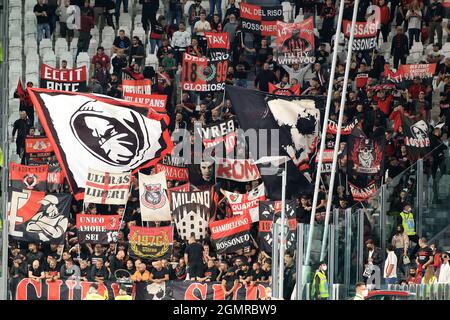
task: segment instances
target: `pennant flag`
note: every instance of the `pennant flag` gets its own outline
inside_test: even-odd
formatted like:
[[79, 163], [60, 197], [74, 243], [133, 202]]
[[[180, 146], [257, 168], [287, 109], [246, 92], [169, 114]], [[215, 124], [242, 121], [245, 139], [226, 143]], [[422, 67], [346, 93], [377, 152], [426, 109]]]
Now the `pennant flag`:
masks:
[[87, 92], [87, 73], [86, 66], [82, 66], [78, 68], [72, 69], [57, 69], [45, 64], [41, 64], [40, 87], [45, 89], [66, 91], [75, 92]]
[[229, 34], [226, 32], [204, 32], [207, 43], [208, 52], [211, 59], [217, 59], [226, 54], [228, 54], [230, 47]]
[[223, 192], [229, 203], [232, 209], [233, 215], [242, 215], [249, 214], [251, 218], [252, 223], [259, 221], [259, 214], [258, 207], [260, 201], [266, 200], [264, 184], [260, 184], [259, 186], [253, 189], [246, 194], [242, 194], [229, 192], [224, 190]]
[[347, 146], [348, 156], [348, 166], [349, 174], [354, 175], [362, 174], [369, 175], [374, 175], [382, 173], [382, 168], [384, 161], [384, 151], [385, 139], [384, 135], [376, 139], [370, 139], [363, 137], [359, 137], [354, 134], [350, 135], [347, 141], [348, 147]]
[[242, 215], [233, 217], [228, 219], [216, 221], [210, 223], [211, 237], [212, 242], [215, 247], [217, 253], [227, 253], [225, 254], [233, 253], [247, 246], [251, 242], [250, 231], [252, 224], [251, 218], [247, 213]]
[[98, 95], [66, 92], [59, 92], [41, 89], [30, 89], [30, 95], [44, 129], [54, 149], [58, 160], [77, 201], [83, 198], [83, 191], [88, 173], [88, 166], [103, 172], [126, 172], [131, 170], [135, 173], [141, 168], [148, 167], [158, 162], [161, 157], [170, 152], [173, 146], [167, 128], [169, 121], [167, 115], [152, 113], [148, 114], [148, 109], [140, 105], [133, 105], [126, 101]]
[[371, 180], [365, 187], [360, 187], [356, 185], [349, 182], [350, 191], [353, 199], [356, 201], [365, 201], [373, 197], [377, 192], [377, 185], [375, 180]]
[[142, 221], [170, 221], [171, 219], [170, 205], [167, 193], [167, 183], [165, 173], [161, 172], [154, 175], [145, 175], [139, 172], [139, 195]]
[[[281, 225], [281, 217], [282, 201], [261, 201], [259, 205], [259, 237], [261, 249], [270, 255], [272, 254], [273, 238], [273, 233], [272, 226], [274, 222]], [[296, 229], [297, 225], [296, 216], [297, 205], [295, 200], [290, 201], [286, 201], [285, 218], [287, 220], [288, 230], [286, 234], [286, 250], [293, 250], [296, 246]]]
[[310, 17], [302, 22], [294, 23], [286, 23], [281, 21], [277, 21], [277, 35], [276, 39], [277, 61], [279, 64], [284, 65], [303, 64], [314, 63], [315, 59], [314, 54], [315, 47], [314, 38], [314, 24], [313, 17]]
[[222, 91], [224, 88], [228, 67], [228, 55], [221, 56], [216, 59], [210, 59], [203, 57], [198, 57], [185, 53], [183, 55], [183, 60], [181, 80], [181, 89], [184, 91], [195, 91], [199, 92], [212, 91]]
[[223, 120], [217, 122], [213, 124], [209, 124], [202, 127], [198, 127], [199, 134], [202, 138], [202, 143], [205, 148], [213, 148], [219, 144], [223, 143], [225, 147], [225, 151], [227, 154], [233, 150], [234, 150], [236, 143], [236, 126], [233, 119]]
[[120, 215], [108, 215], [78, 214], [76, 217], [76, 226], [78, 234], [78, 239], [80, 243], [95, 243], [104, 244], [117, 243], [118, 239], [118, 232], [120, 225], [121, 218]]
[[405, 143], [407, 151], [411, 158], [416, 160], [427, 154], [431, 148], [430, 131], [431, 131], [429, 126], [424, 120], [420, 120], [414, 123], [410, 118], [401, 115], [403, 132], [405, 136]]
[[[352, 48], [353, 51], [361, 51], [372, 50], [377, 47], [377, 30], [379, 24], [374, 21], [370, 21], [366, 22], [356, 22], [355, 28], [354, 37]], [[348, 42], [350, 37], [352, 21], [350, 20], [343, 20], [343, 24], [344, 34], [346, 42], [346, 46], [348, 46]]]
[[245, 3], [241, 2], [239, 5], [240, 11], [240, 15], [242, 31], [248, 32], [256, 34], [263, 36], [277, 36], [277, 21], [283, 20], [283, 9], [281, 5], [273, 6], [262, 6]]
[[25, 148], [25, 153], [31, 158], [42, 158], [49, 157], [54, 154], [53, 153], [54, 151], [49, 139], [47, 137], [39, 136], [27, 136], [25, 142], [26, 143]]
[[158, 227], [150, 227], [152, 228], [131, 226], [129, 235], [130, 251], [130, 255], [136, 258], [153, 260], [154, 259], [159, 259], [170, 258], [173, 246], [173, 233], [172, 226]]
[[28, 166], [10, 162], [10, 183], [11, 187], [17, 189], [21, 189], [41, 191], [46, 191], [48, 170], [48, 165]]
[[46, 194], [45, 192], [33, 191], [20, 191], [12, 190], [10, 199], [9, 224], [9, 235], [16, 240], [28, 242], [43, 242], [57, 244], [63, 244], [65, 237], [65, 233], [67, 229], [72, 196], [69, 194]]
[[268, 84], [269, 90], [269, 92], [276, 95], [287, 96], [299, 96], [301, 92], [300, 91], [300, 84], [297, 84], [288, 88], [280, 88], [275, 85], [271, 83]]
[[181, 192], [171, 192], [171, 203], [172, 217], [175, 222], [179, 236], [184, 240], [188, 240], [192, 235], [197, 239], [203, 239], [207, 236], [209, 218], [212, 205], [211, 200], [211, 190], [205, 190], [203, 191]]
[[215, 177], [230, 180], [241, 182], [248, 182], [257, 180], [261, 177], [258, 168], [254, 163], [252, 159], [238, 159], [226, 158], [224, 159], [216, 159], [215, 164]]
[[[320, 119], [320, 109], [324, 102], [324, 97], [290, 97], [276, 96], [263, 92], [231, 86], [226, 86], [226, 91], [232, 103], [241, 128], [245, 130], [252, 129], [256, 131], [256, 136], [260, 136], [260, 130], [266, 133], [265, 137], [269, 136], [272, 129], [279, 135], [277, 140], [267, 139], [253, 142], [248, 146], [251, 151], [254, 144], [259, 147], [258, 151], [259, 157], [266, 156], [268, 150], [272, 156], [274, 151], [283, 156], [287, 155], [292, 161], [287, 162], [287, 180], [286, 197], [297, 196], [301, 193], [311, 191], [312, 187], [309, 174], [305, 172], [315, 151], [318, 139]], [[276, 199], [281, 199], [281, 176], [264, 174], [261, 170], [261, 163], [259, 167], [269, 198]], [[256, 161], [258, 156], [251, 152], [251, 157]], [[261, 150], [261, 145], [265, 146], [265, 150]]]
[[396, 83], [401, 83], [407, 80], [413, 80], [417, 77], [422, 79], [427, 78], [433, 77], [435, 73], [437, 64], [433, 63], [431, 64], [407, 64], [399, 66], [397, 72], [393, 72], [390, 68], [388, 64], [384, 64], [384, 73], [388, 80], [392, 81]]
[[84, 201], [87, 203], [109, 204], [120, 205], [126, 204], [128, 200], [131, 180], [131, 172], [119, 173], [104, 172], [92, 169], [89, 169], [88, 172], [84, 196]]
[[155, 173], [165, 172], [167, 180], [185, 181], [189, 181], [188, 167], [185, 164], [185, 159], [181, 157], [175, 157], [169, 154], [161, 160], [161, 162], [155, 165]]
[[60, 166], [58, 162], [57, 161], [53, 161], [48, 163], [48, 169], [47, 184], [48, 190], [52, 191], [53, 190], [60, 190], [64, 182], [64, 177]]

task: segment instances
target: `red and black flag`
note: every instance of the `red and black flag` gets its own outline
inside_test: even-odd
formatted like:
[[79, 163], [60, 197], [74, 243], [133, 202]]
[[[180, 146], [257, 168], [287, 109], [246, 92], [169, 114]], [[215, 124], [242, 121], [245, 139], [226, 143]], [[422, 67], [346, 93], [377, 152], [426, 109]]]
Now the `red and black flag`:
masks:
[[169, 258], [172, 252], [173, 244], [173, 226], [157, 227], [143, 227], [131, 226], [129, 236], [129, 245], [130, 255], [136, 258], [150, 259], [160, 259]]
[[287, 88], [281, 88], [271, 83], [269, 83], [269, 92], [276, 95], [291, 96], [299, 96], [301, 92], [300, 91], [300, 84], [297, 84], [293, 86], [291, 86]]
[[150, 112], [147, 107], [126, 101], [98, 95], [38, 89], [29, 89], [31, 98], [45, 132], [49, 139], [69, 185], [77, 200], [82, 199], [89, 167], [104, 172], [126, 172], [131, 171], [135, 174], [139, 169], [152, 166], [168, 153], [170, 153], [173, 146], [168, 130], [169, 119], [167, 115]]
[[[277, 223], [281, 225], [281, 210], [282, 206], [281, 201], [261, 201], [259, 204], [259, 234], [260, 248], [268, 254], [272, 254], [273, 238], [273, 232], [272, 227], [273, 223]], [[290, 201], [286, 201], [285, 217], [288, 225], [288, 231], [286, 235], [286, 251], [295, 248], [296, 244], [296, 225], [297, 227], [296, 215], [297, 205], [295, 200]]]
[[251, 240], [250, 229], [251, 229], [252, 221], [249, 214], [243, 214], [228, 219], [211, 222], [209, 226], [211, 231], [211, 239], [214, 246], [218, 253], [233, 253], [240, 249], [242, 249], [248, 245]]
[[49, 139], [47, 137], [43, 136], [27, 136], [25, 140], [26, 145], [25, 148], [25, 153], [31, 158], [44, 158], [52, 156], [54, 151]]
[[315, 45], [314, 40], [314, 25], [313, 16], [301, 22], [293, 23], [286, 23], [282, 21], [277, 21], [277, 35], [276, 39], [277, 57], [277, 62], [282, 65], [303, 64], [313, 63], [315, 61], [314, 52]]
[[87, 92], [87, 73], [86, 66], [82, 66], [78, 68], [70, 69], [57, 69], [43, 63], [41, 66], [40, 87], [45, 89], [54, 90], [68, 91], [75, 92]]
[[353, 200], [358, 201], [365, 201], [373, 197], [377, 192], [377, 185], [375, 180], [371, 180], [366, 186], [361, 187], [356, 185], [349, 182], [350, 191], [352, 196]]
[[367, 175], [376, 175], [381, 173], [383, 168], [382, 168], [384, 161], [384, 151], [385, 139], [383, 135], [375, 139], [371, 139], [364, 137], [351, 134], [348, 139], [348, 170], [349, 174], [354, 175], [362, 174]]
[[57, 161], [53, 161], [48, 163], [48, 167], [47, 186], [48, 190], [52, 191], [61, 189], [64, 182], [64, 176], [62, 172], [61, 168], [58, 162]]
[[428, 153], [431, 149], [430, 128], [428, 124], [424, 120], [420, 120], [416, 122], [409, 118], [403, 115], [401, 116], [402, 122], [402, 126], [403, 132], [405, 136], [405, 144], [410, 158], [416, 160], [422, 157]]
[[17, 88], [16, 90], [21, 104], [28, 105], [28, 106], [31, 105], [31, 101], [27, 91], [23, 87], [21, 80], [19, 78]]
[[120, 215], [103, 215], [81, 214], [76, 215], [76, 226], [78, 234], [78, 238], [80, 243], [98, 243], [103, 244], [116, 243], [118, 239], [118, 232], [121, 218]]
[[263, 36], [277, 36], [277, 21], [283, 20], [283, 9], [281, 5], [273, 6], [262, 6], [245, 3], [241, 1], [240, 6], [240, 15], [242, 31], [248, 32], [256, 34]]
[[175, 157], [169, 154], [168, 153], [161, 161], [155, 165], [155, 173], [164, 172], [166, 173], [166, 179], [168, 180], [185, 181], [189, 181], [189, 174], [187, 166], [185, 164], [185, 159], [182, 157]]
[[60, 244], [64, 242], [65, 236], [69, 221], [68, 219], [72, 197], [70, 194], [46, 194], [45, 192], [33, 191], [21, 191], [11, 190], [10, 202], [9, 221], [9, 235], [16, 240], [28, 242], [43, 242], [56, 244]]
[[203, 57], [198, 57], [185, 53], [184, 52], [183, 59], [181, 82], [181, 87], [183, 91], [195, 91], [199, 92], [212, 91], [222, 91], [224, 88], [228, 67], [228, 58], [226, 54], [215, 59], [210, 59]]
[[223, 120], [216, 122], [212, 124], [205, 125], [201, 127], [200, 126], [196, 127], [200, 132], [198, 132], [200, 137], [202, 137], [202, 142], [205, 149], [213, 148], [222, 143], [225, 148], [226, 155], [230, 152], [235, 149], [236, 143], [236, 131], [237, 127], [233, 119]]
[[48, 165], [28, 166], [10, 162], [10, 181], [11, 187], [17, 189], [21, 189], [41, 191], [46, 191], [47, 183], [48, 169]]
[[[377, 44], [377, 33], [378, 23], [375, 21], [369, 21], [367, 22], [356, 22], [354, 35], [354, 39], [352, 47], [352, 51], [361, 51], [372, 50], [376, 48]], [[346, 43], [348, 46], [348, 41], [350, 37], [352, 21], [348, 20], [343, 20], [343, 27]]]
[[216, 59], [224, 55], [228, 54], [230, 49], [230, 45], [229, 36], [227, 32], [205, 32], [205, 36], [207, 43], [209, 58]]

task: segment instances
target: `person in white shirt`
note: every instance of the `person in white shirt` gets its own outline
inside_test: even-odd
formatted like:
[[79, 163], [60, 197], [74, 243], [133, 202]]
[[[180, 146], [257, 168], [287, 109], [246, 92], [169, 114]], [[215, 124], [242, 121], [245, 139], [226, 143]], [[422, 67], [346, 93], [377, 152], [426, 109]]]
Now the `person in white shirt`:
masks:
[[299, 64], [295, 64], [291, 66], [293, 67], [292, 68], [286, 65], [282, 65], [282, 66], [289, 75], [290, 80], [291, 79], [297, 79], [298, 83], [302, 86], [303, 86], [303, 82], [305, 77], [305, 75], [310, 68], [311, 70], [311, 66], [308, 64], [301, 68]]
[[440, 267], [438, 282], [438, 283], [449, 284], [450, 284], [450, 269], [449, 254], [446, 252], [442, 254], [442, 261], [443, 261]]
[[413, 37], [417, 43], [420, 41], [421, 23], [422, 17], [422, 13], [419, 4], [417, 0], [415, 0], [410, 4], [410, 8], [407, 13], [405, 18], [408, 22], [409, 47], [411, 48], [413, 44]]
[[383, 277], [385, 278], [387, 284], [395, 284], [397, 281], [397, 257], [395, 254], [393, 245], [388, 245], [387, 250], [387, 256], [384, 267], [384, 273]]
[[190, 32], [186, 31], [186, 26], [184, 22], [180, 22], [179, 25], [179, 30], [175, 32], [174, 33], [172, 37], [171, 44], [172, 48], [173, 47], [176, 54], [175, 56], [178, 63], [180, 63], [182, 58], [183, 53], [185, 52], [187, 47], [191, 44], [191, 36]]
[[198, 37], [198, 41], [201, 48], [202, 48], [203, 52], [206, 52], [207, 46], [207, 45], [205, 37], [205, 31], [211, 31], [211, 27], [210, 23], [206, 20], [206, 13], [207, 12], [203, 11], [200, 14], [200, 20], [195, 23], [194, 26], [194, 34]]

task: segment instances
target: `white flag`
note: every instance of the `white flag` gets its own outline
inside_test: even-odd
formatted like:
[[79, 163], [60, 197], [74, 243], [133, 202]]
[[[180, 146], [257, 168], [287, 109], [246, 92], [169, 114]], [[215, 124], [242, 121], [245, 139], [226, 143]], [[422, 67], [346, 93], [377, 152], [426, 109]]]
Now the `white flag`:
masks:
[[232, 209], [233, 215], [241, 215], [247, 212], [251, 215], [252, 223], [259, 221], [259, 201], [263, 201], [266, 200], [264, 184], [260, 184], [260, 185], [252, 190], [245, 194], [235, 193], [224, 191], [223, 192], [227, 199]]
[[139, 172], [139, 194], [141, 213], [142, 221], [171, 221], [170, 203], [167, 196], [168, 193], [167, 188], [167, 182], [165, 172], [161, 172], [154, 175], [144, 175]]
[[131, 179], [131, 172], [119, 173], [103, 172], [89, 168], [85, 185], [84, 202], [89, 203], [109, 204], [118, 205], [123, 205], [127, 203], [129, 195]]

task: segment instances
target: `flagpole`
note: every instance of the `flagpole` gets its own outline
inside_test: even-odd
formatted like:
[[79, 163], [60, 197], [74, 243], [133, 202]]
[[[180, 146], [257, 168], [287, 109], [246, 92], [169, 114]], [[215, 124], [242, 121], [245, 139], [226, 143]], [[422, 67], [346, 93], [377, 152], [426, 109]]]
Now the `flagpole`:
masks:
[[321, 248], [320, 260], [322, 261], [325, 257], [326, 243], [328, 235], [328, 229], [331, 209], [332, 199], [334, 188], [334, 184], [337, 166], [337, 160], [340, 141], [342, 124], [345, 106], [348, 82], [349, 73], [350, 69], [352, 52], [352, 47], [354, 38], [354, 34], [356, 23], [357, 14], [359, 5], [359, 0], [355, 0], [354, 4], [350, 37], [348, 43], [346, 62], [346, 66], [344, 76], [344, 80], [343, 89], [341, 97], [337, 131], [334, 149], [330, 183], [329, 186], [329, 191], [327, 203], [325, 220], [324, 231]]
[[[344, 0], [340, 0], [340, 5], [336, 31], [335, 36], [334, 49], [332, 59], [332, 63], [327, 94], [327, 99], [322, 130], [321, 137], [321, 141], [319, 155], [319, 160], [317, 164], [313, 200], [310, 221], [310, 226], [308, 234], [308, 238], [303, 268], [305, 275], [309, 273], [309, 267], [308, 267], [310, 260], [311, 248], [313, 237], [315, 213], [316, 213], [318, 197], [319, 187], [322, 169], [323, 160], [323, 156], [325, 148], [325, 140], [327, 131], [328, 121], [333, 92], [333, 81], [335, 74], [337, 59], [337, 53], [342, 24], [344, 7]], [[306, 277], [302, 278], [306, 280]]]
[[[124, 219], [125, 213], [126, 215], [126, 211], [128, 200], [128, 198], [126, 202], [125, 201], [124, 209], [124, 213], [120, 220], [118, 231], [119, 233], [120, 231], [121, 225]], [[128, 197], [130, 196], [132, 187], [131, 181], [132, 173], [130, 170], [130, 183]]]

